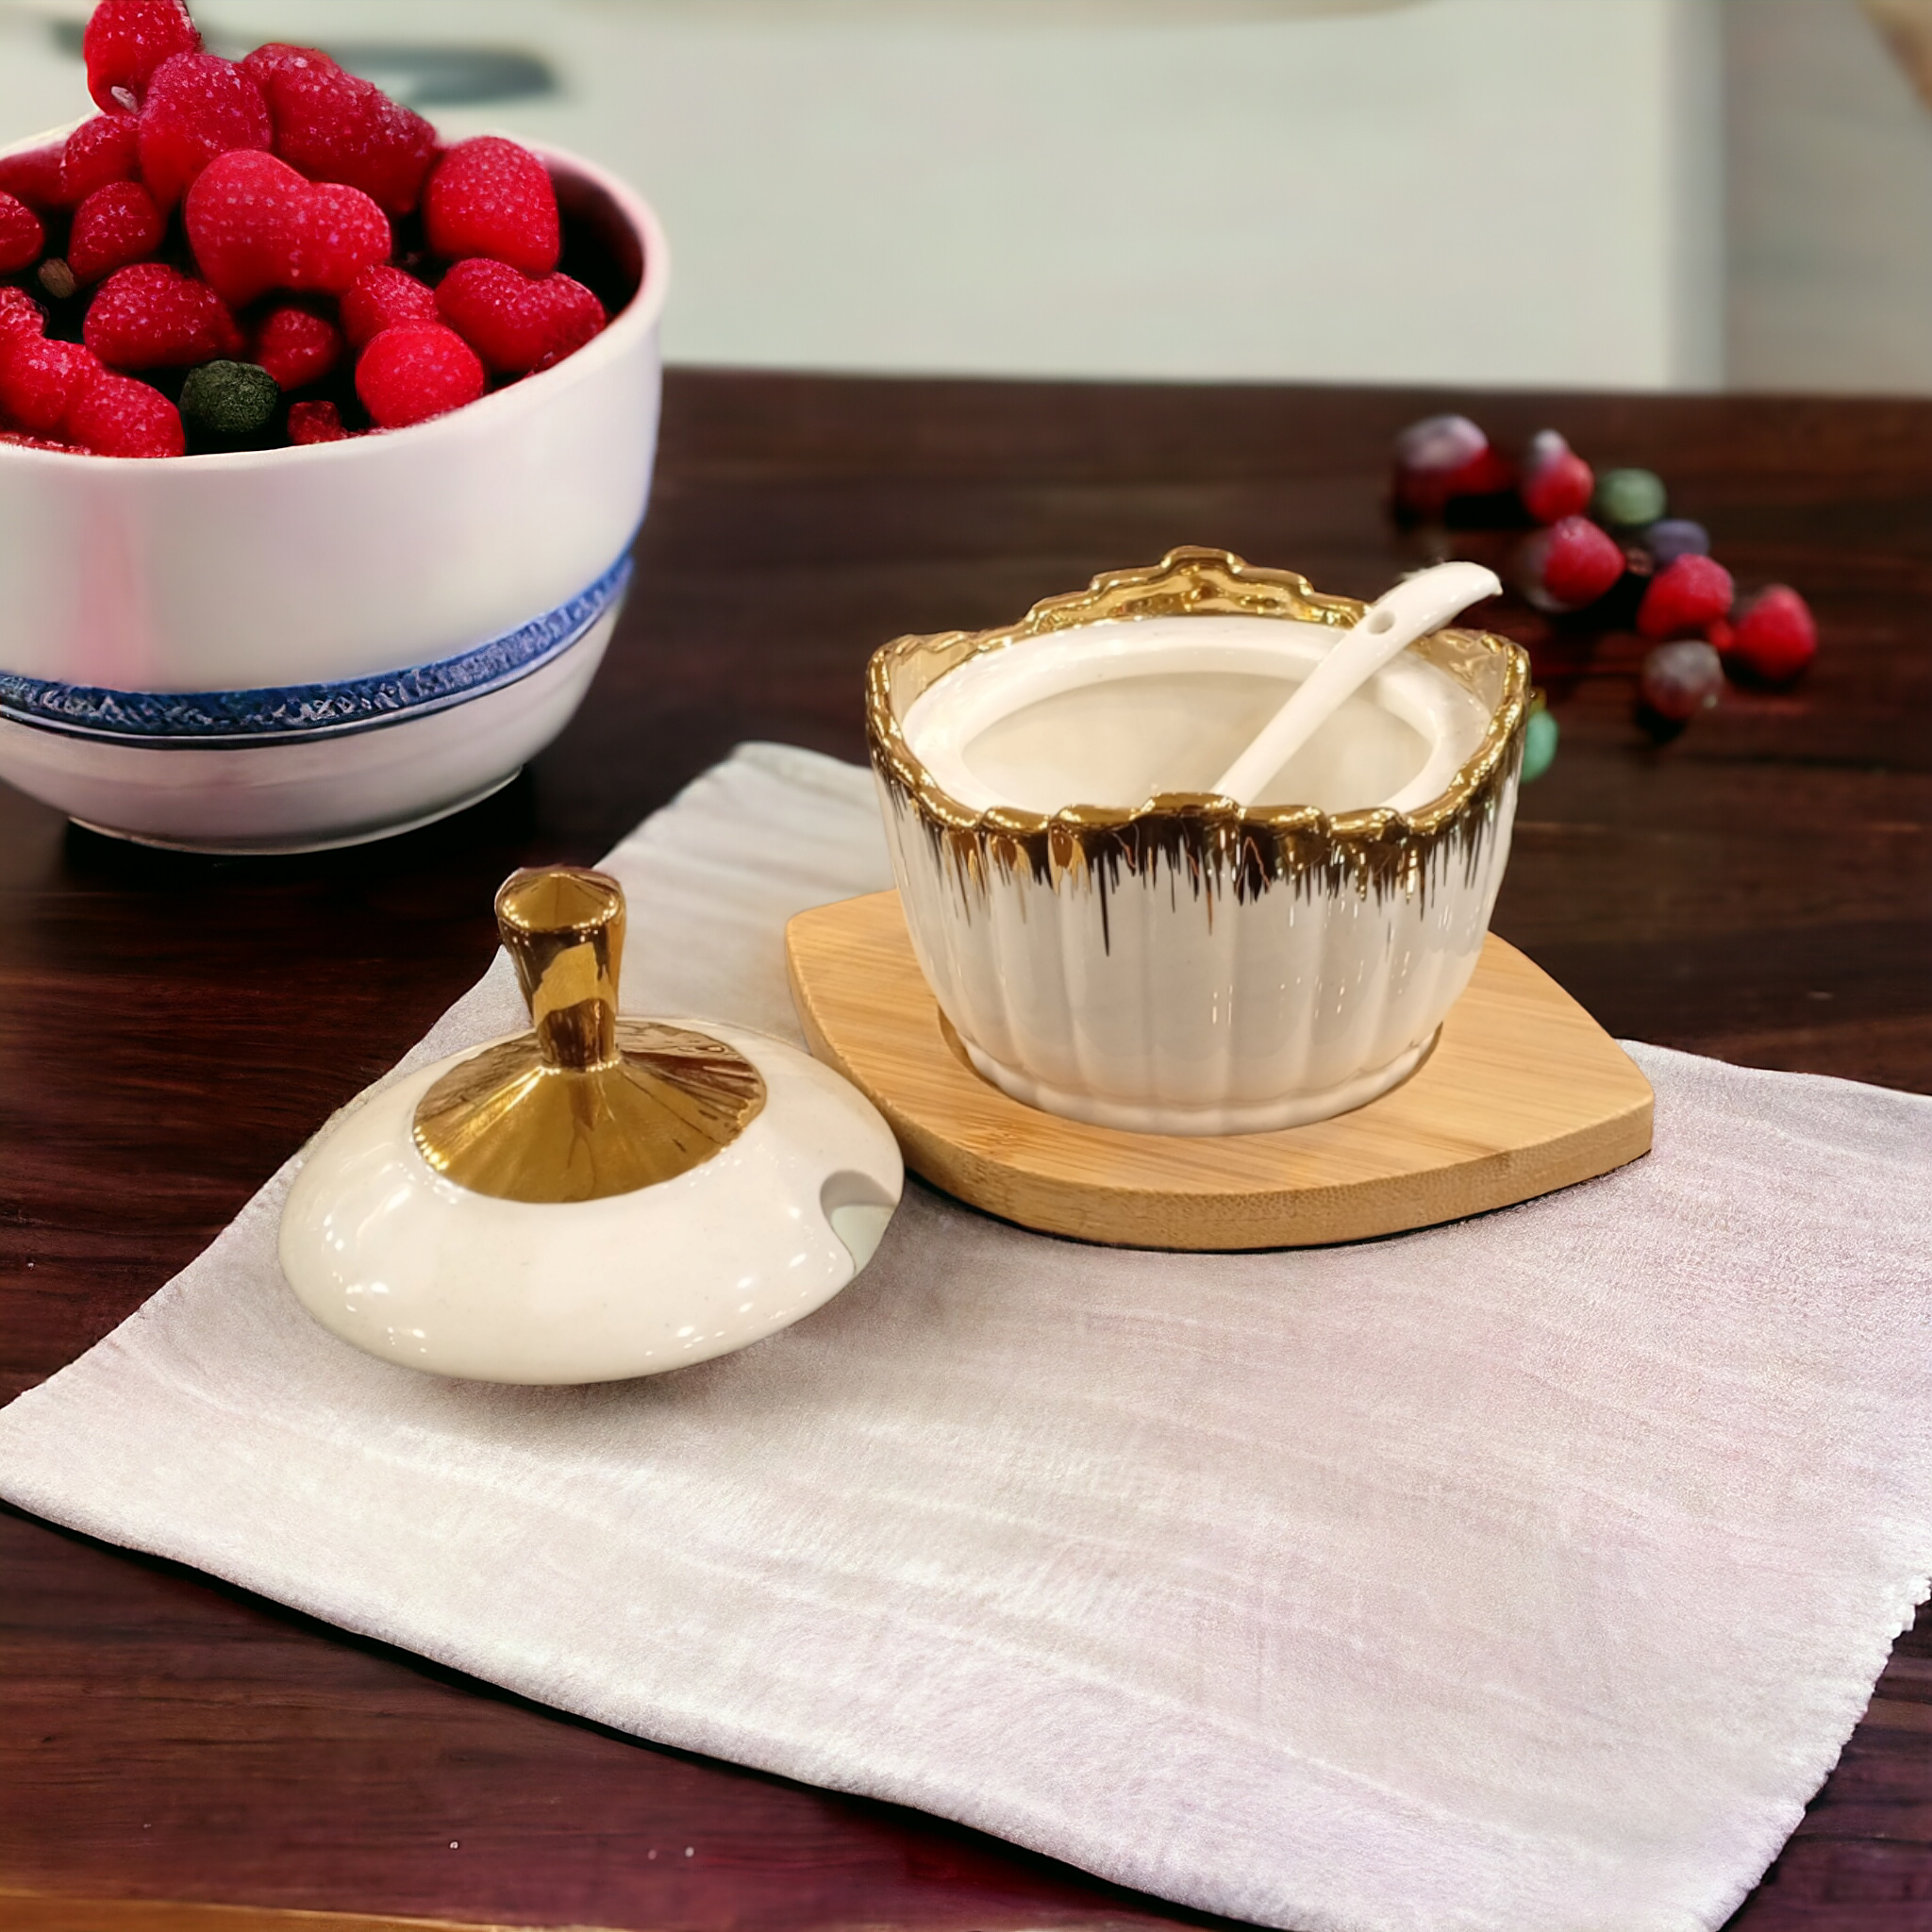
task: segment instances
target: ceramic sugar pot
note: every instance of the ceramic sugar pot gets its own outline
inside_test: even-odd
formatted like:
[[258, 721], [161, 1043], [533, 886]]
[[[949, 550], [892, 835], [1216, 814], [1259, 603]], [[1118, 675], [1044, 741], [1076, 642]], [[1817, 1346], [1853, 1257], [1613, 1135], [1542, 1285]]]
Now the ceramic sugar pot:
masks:
[[656, 1374], [738, 1349], [804, 1317], [842, 1289], [870, 1261], [901, 1193], [904, 1168], [891, 1131], [867, 1100], [839, 1075], [786, 1043], [741, 1026], [619, 1018], [617, 995], [626, 918], [621, 886], [602, 872], [558, 867], [515, 874], [496, 895], [498, 924], [530, 1008], [532, 1029], [378, 1085], [337, 1116], [311, 1145], [282, 1212], [279, 1259], [292, 1291], [325, 1328], [374, 1356], [446, 1375], [512, 1383], [577, 1384]]

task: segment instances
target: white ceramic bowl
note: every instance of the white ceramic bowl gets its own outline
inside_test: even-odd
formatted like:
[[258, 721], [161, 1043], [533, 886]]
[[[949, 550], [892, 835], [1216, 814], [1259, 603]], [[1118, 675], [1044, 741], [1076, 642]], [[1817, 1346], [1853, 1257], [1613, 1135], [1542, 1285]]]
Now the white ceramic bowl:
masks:
[[610, 635], [629, 576], [628, 550], [646, 508], [656, 446], [668, 249], [654, 212], [622, 182], [584, 160], [540, 147], [566, 209], [591, 223], [640, 286], [601, 336], [554, 368], [417, 427], [330, 444], [160, 460], [110, 459], [0, 445], [0, 776], [96, 828], [158, 843], [236, 851], [292, 850], [358, 841], [442, 816], [496, 789], [562, 727], [584, 694]]
[[[1447, 629], [1410, 646], [1269, 790], [1281, 801], [1243, 809], [1204, 791], [1127, 790], [1164, 769], [1218, 773], [1361, 606], [1223, 552], [1188, 548], [1150, 569], [1114, 573], [997, 632], [902, 638], [875, 654], [869, 673], [868, 727], [896, 876], [916, 957], [973, 1066], [1005, 1091], [1043, 1109], [1105, 1126], [1179, 1135], [1267, 1131], [1324, 1118], [1373, 1100], [1417, 1068], [1475, 965], [1507, 860], [1529, 691], [1527, 658], [1504, 639]], [[1076, 804], [1082, 783], [1113, 790], [1108, 803]]]

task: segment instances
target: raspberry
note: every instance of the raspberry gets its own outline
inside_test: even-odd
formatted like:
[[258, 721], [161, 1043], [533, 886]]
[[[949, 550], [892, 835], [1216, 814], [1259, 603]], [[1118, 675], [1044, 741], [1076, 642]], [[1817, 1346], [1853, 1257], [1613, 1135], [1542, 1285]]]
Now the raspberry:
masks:
[[62, 441], [12, 431], [0, 431], [0, 444], [61, 453], [82, 453], [77, 446]]
[[35, 339], [43, 333], [45, 317], [39, 305], [22, 290], [9, 286], [0, 286], [0, 358], [5, 357], [8, 343], [20, 338]]
[[103, 284], [89, 308], [83, 333], [88, 348], [105, 363], [122, 370], [192, 366], [218, 357], [239, 355], [244, 344], [230, 310], [210, 286], [162, 263], [142, 263], [120, 269]]
[[65, 341], [16, 337], [0, 351], [0, 408], [10, 422], [31, 434], [48, 435], [60, 426], [87, 383], [101, 373], [98, 359], [84, 347]]
[[349, 433], [343, 425], [336, 404], [328, 401], [310, 401], [291, 404], [288, 416], [289, 441], [295, 446], [347, 440]]
[[171, 210], [204, 169], [218, 157], [238, 150], [268, 150], [274, 129], [258, 87], [238, 65], [210, 55], [179, 52], [164, 61], [153, 74], [140, 117], [139, 155], [142, 177], [161, 208]]
[[1559, 610], [1581, 608], [1607, 593], [1623, 575], [1626, 564], [1623, 551], [1607, 533], [1584, 517], [1572, 515], [1531, 537], [1524, 547], [1520, 563], [1525, 590], [1535, 603]]
[[440, 318], [436, 293], [424, 283], [403, 270], [385, 264], [365, 268], [342, 296], [340, 310], [342, 328], [351, 346], [359, 349], [384, 329], [412, 323], [435, 323]]
[[1735, 591], [1730, 574], [1708, 557], [1685, 554], [1654, 575], [1637, 612], [1637, 628], [1644, 637], [1658, 641], [1703, 631], [1712, 621], [1728, 615]]
[[181, 419], [174, 404], [149, 385], [130, 377], [106, 373], [94, 375], [69, 414], [66, 428], [76, 443], [94, 455], [126, 458], [165, 458], [184, 455], [186, 444]]
[[86, 26], [82, 44], [91, 95], [104, 110], [138, 106], [155, 70], [171, 56], [198, 51], [202, 42], [181, 0], [100, 0]]
[[385, 260], [392, 243], [388, 220], [370, 197], [352, 187], [310, 183], [287, 163], [271, 155], [245, 150], [224, 155], [208, 166], [189, 193], [184, 215], [189, 240], [200, 271], [225, 300], [238, 307], [275, 287], [341, 294], [366, 268]]
[[1542, 430], [1533, 439], [1522, 467], [1518, 491], [1525, 509], [1539, 524], [1551, 525], [1588, 510], [1594, 489], [1594, 476], [1590, 465], [1573, 452], [1566, 440], [1556, 430]]
[[133, 180], [138, 173], [139, 121], [133, 114], [105, 113], [89, 120], [69, 136], [62, 153], [60, 192], [63, 205], [76, 207], [92, 192], [110, 182]]
[[388, 97], [373, 84], [344, 72], [325, 55], [296, 47], [275, 45], [257, 50], [242, 63], [262, 89], [275, 126], [275, 151], [310, 179], [352, 186], [369, 194], [389, 215], [402, 215], [414, 210], [436, 151], [436, 133], [428, 121]]
[[158, 249], [165, 232], [165, 223], [150, 193], [137, 181], [110, 182], [92, 192], [74, 214], [66, 261], [79, 283], [92, 283], [120, 268], [151, 257]]
[[1729, 652], [1730, 658], [1767, 682], [1785, 683], [1796, 677], [1811, 661], [1817, 651], [1816, 623], [1803, 597], [1788, 586], [1773, 584], [1752, 600], [1737, 620]]
[[42, 212], [66, 205], [62, 184], [63, 145], [58, 144], [0, 158], [0, 191]]
[[30, 265], [39, 258], [45, 242], [45, 231], [40, 219], [25, 204], [8, 193], [0, 192], [0, 274], [11, 274]]
[[338, 364], [344, 347], [341, 334], [328, 320], [308, 308], [293, 304], [275, 307], [262, 321], [254, 337], [254, 360], [272, 376], [281, 390], [297, 389], [321, 380]]
[[1707, 643], [1699, 640], [1661, 644], [1648, 653], [1641, 668], [1640, 687], [1642, 702], [1660, 717], [1675, 722], [1686, 721], [1698, 711], [1717, 705], [1724, 682], [1718, 653]]
[[436, 305], [443, 320], [468, 341], [493, 374], [517, 375], [548, 367], [574, 352], [602, 330], [607, 319], [602, 305], [591, 291], [560, 272], [534, 280], [504, 263], [484, 257], [458, 261], [436, 290]]
[[556, 268], [560, 253], [560, 227], [555, 191], [541, 162], [521, 145], [501, 137], [482, 136], [459, 143], [443, 155], [431, 176], [423, 201], [426, 230], [431, 251], [445, 258], [490, 257], [532, 275], [546, 275]]
[[1404, 430], [1395, 442], [1395, 508], [1410, 516], [1439, 518], [1448, 502], [1457, 497], [1490, 494], [1508, 487], [1510, 475], [1507, 462], [1491, 446], [1484, 432], [1469, 419], [1454, 414], [1420, 420]]
[[407, 325], [383, 331], [370, 341], [359, 360], [356, 375], [357, 391], [373, 419], [383, 428], [406, 427], [471, 403], [483, 394], [486, 381], [482, 362], [456, 332], [439, 325]]

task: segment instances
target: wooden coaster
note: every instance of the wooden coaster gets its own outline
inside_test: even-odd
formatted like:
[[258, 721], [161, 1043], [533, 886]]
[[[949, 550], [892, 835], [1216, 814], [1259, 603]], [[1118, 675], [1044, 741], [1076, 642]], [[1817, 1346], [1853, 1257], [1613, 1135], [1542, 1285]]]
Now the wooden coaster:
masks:
[[792, 993], [811, 1051], [860, 1087], [893, 1126], [908, 1166], [931, 1183], [985, 1210], [1037, 1230], [1108, 1244], [1210, 1252], [1309, 1245], [1380, 1237], [1511, 1205], [1606, 1173], [1648, 1152], [1652, 1138], [1653, 1093], [1643, 1074], [1584, 1009], [1521, 953], [1491, 934], [1469, 987], [1446, 1019], [1435, 1050], [1407, 1083], [1353, 1112], [1307, 1125], [1258, 1135], [1189, 1138], [1136, 1134], [1067, 1121], [1012, 1100], [972, 1070], [916, 964], [895, 891], [811, 909], [790, 922], [786, 942]]

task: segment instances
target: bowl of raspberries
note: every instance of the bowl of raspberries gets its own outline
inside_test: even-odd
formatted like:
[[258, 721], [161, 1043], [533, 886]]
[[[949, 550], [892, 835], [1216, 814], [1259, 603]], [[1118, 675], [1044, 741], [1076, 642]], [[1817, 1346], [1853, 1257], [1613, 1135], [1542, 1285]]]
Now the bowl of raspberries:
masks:
[[655, 461], [668, 252], [654, 213], [627, 186], [581, 158], [492, 135], [444, 144], [430, 123], [314, 49], [270, 43], [233, 62], [206, 51], [183, 0], [99, 0], [84, 35], [92, 116], [0, 153], [0, 776], [94, 828], [152, 842], [229, 852], [309, 849], [381, 836], [452, 812], [496, 789], [561, 729], [582, 698], [615, 625]]

